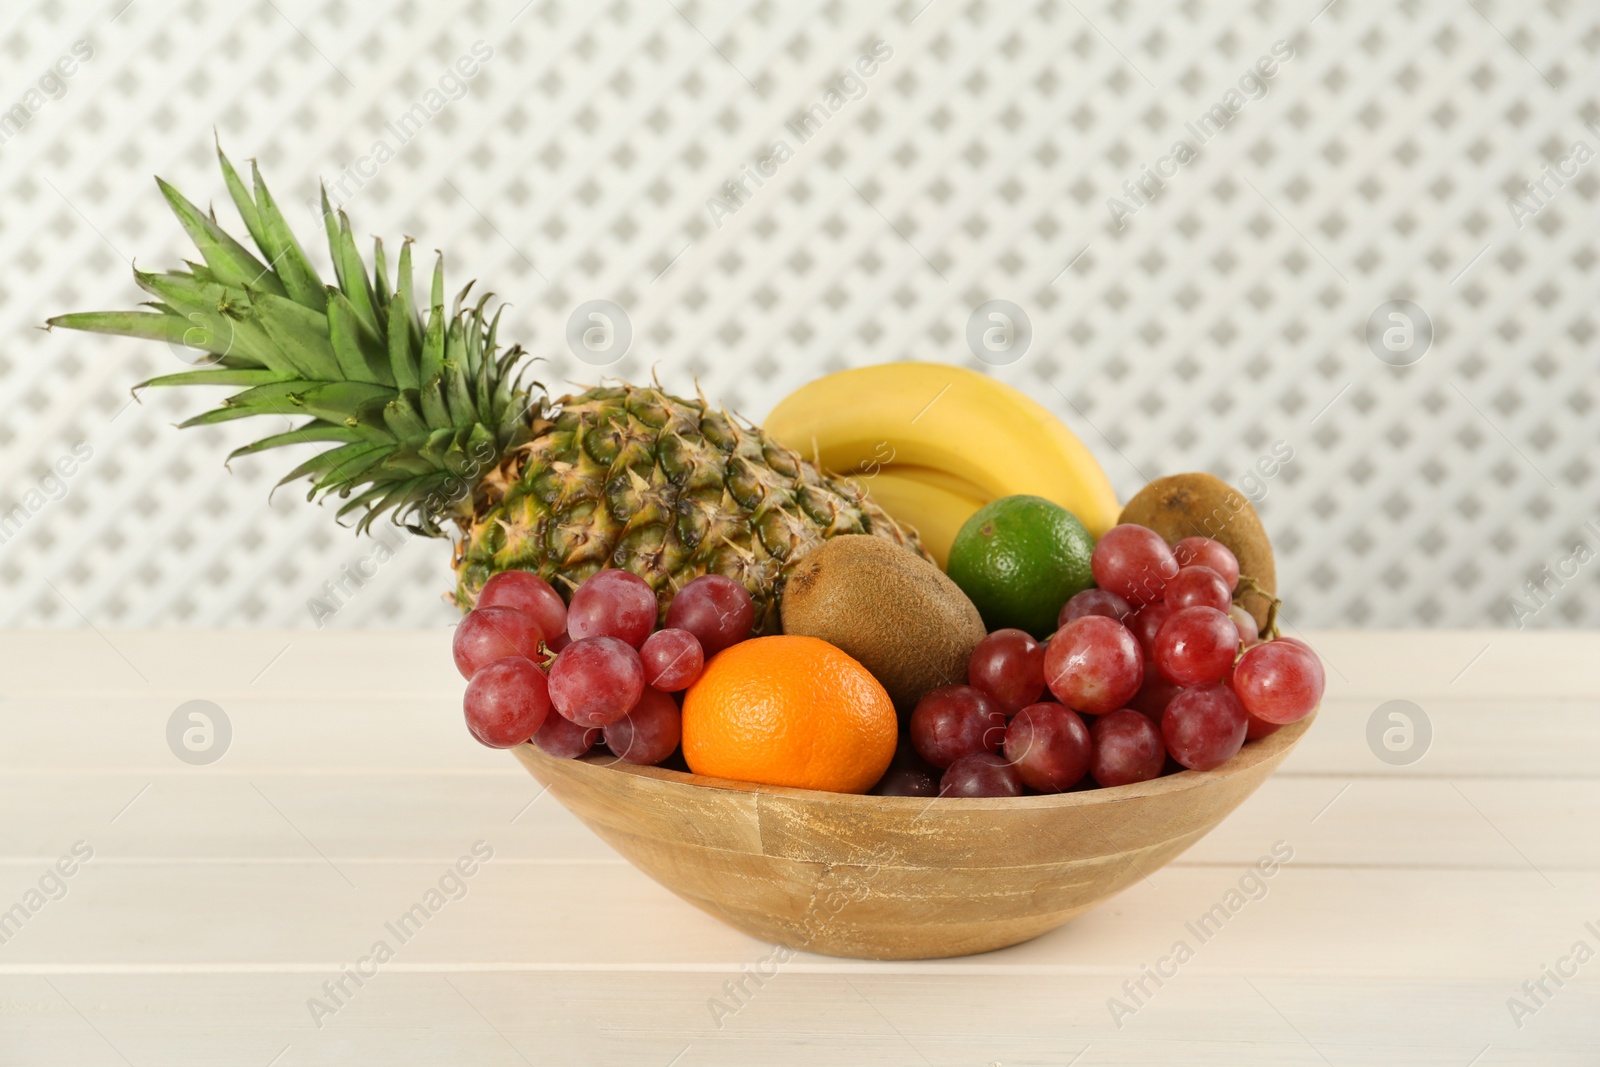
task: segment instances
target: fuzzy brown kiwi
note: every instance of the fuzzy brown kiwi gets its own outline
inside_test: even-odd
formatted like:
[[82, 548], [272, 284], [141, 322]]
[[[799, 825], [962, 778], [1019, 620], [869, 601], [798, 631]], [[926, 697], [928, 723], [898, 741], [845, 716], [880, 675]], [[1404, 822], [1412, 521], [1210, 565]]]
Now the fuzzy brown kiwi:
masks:
[[967, 663], [975, 646], [986, 636], [983, 621], [975, 605], [938, 567], [905, 548], [872, 535], [841, 535], [827, 540], [803, 556], [788, 578], [779, 601], [784, 633], [815, 637], [831, 643], [859, 661], [885, 687], [904, 723], [924, 693], [943, 685], [965, 683]]
[[1170, 544], [1189, 536], [1207, 536], [1227, 546], [1238, 559], [1242, 578], [1234, 600], [1251, 612], [1260, 627], [1266, 628], [1276, 592], [1275, 563], [1269, 539], [1251, 502], [1236, 489], [1208, 473], [1192, 472], [1155, 479], [1137, 493], [1124, 508], [1118, 522], [1141, 525], [1156, 531]]

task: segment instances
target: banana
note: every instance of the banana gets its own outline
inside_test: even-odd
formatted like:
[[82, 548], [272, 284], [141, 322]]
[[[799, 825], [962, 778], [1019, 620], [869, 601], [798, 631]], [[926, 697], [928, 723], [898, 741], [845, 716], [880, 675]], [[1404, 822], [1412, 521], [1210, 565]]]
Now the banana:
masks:
[[[988, 500], [980, 496], [970, 495], [939, 482], [947, 477], [940, 472], [900, 465], [881, 467], [874, 475], [860, 475], [854, 480], [896, 521], [915, 528], [924, 546], [942, 569], [946, 566], [949, 549], [959, 529]], [[932, 479], [919, 478], [913, 471], [938, 476]], [[967, 485], [958, 479], [949, 479], [959, 485]]]
[[1084, 444], [1042, 405], [1000, 381], [959, 366], [920, 362], [895, 362], [837, 372], [807, 384], [779, 403], [763, 424], [768, 435], [835, 472], [863, 477], [902, 465], [928, 469], [972, 484], [984, 500], [1019, 494], [1041, 495], [1075, 513], [1097, 539], [1117, 521], [1119, 506], [1108, 478]]
[[884, 469], [890, 469], [899, 477], [937, 488], [980, 507], [994, 499], [987, 491], [963, 478], [942, 470], [903, 463], [893, 464]]

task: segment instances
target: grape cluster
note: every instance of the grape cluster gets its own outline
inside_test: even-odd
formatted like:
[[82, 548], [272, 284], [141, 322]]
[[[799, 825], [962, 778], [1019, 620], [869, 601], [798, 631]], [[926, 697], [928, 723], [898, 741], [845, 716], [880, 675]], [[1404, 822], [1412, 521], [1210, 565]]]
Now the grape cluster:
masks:
[[707, 661], [721, 650], [751, 636], [755, 606], [743, 585], [720, 575], [704, 575], [686, 584], [669, 603], [664, 628], [657, 629], [658, 599], [645, 581], [628, 571], [605, 568], [578, 585], [568, 605], [547, 581], [528, 571], [504, 571], [493, 576], [482, 589], [476, 607], [463, 617], [453, 640], [456, 667], [468, 681], [463, 706], [469, 731], [486, 746], [507, 748], [531, 741], [547, 754], [565, 759], [584, 755], [601, 742], [619, 759], [645, 765], [661, 763], [677, 750], [682, 734], [678, 694], [698, 679]]
[[1261, 640], [1254, 617], [1232, 602], [1241, 577], [1238, 561], [1227, 547], [1210, 538], [1190, 537], [1170, 546], [1153, 530], [1125, 523], [1110, 530], [1092, 552], [1091, 567], [1097, 586], [1076, 594], [1061, 607], [1057, 629], [1043, 645], [1019, 629], [997, 630], [980, 641], [967, 666], [967, 684], [938, 688], [922, 697], [908, 723], [909, 752], [903, 750], [875, 792], [884, 795], [995, 797], [1121, 785], [1154, 779], [1170, 769], [1211, 770], [1229, 761], [1245, 744], [1311, 714], [1322, 697], [1325, 680], [1320, 661], [1308, 645], [1290, 637]]

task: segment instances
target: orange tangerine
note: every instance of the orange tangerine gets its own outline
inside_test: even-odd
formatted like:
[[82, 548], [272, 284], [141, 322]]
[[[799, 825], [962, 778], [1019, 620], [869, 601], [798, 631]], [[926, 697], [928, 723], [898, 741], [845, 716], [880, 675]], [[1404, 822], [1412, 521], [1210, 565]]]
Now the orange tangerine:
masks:
[[855, 659], [827, 642], [811, 637], [783, 635], [756, 638], [733, 645], [715, 656], [687, 692], [682, 715], [682, 747], [688, 766], [697, 774], [751, 782], [848, 793], [865, 793], [884, 774], [895, 752], [898, 729], [894, 706], [882, 685]]

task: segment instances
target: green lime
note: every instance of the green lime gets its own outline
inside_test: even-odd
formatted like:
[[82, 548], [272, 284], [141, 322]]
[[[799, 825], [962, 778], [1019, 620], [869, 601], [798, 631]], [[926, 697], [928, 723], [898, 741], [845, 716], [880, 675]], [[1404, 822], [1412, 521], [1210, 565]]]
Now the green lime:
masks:
[[1092, 587], [1091, 556], [1095, 541], [1076, 515], [1040, 496], [1018, 495], [997, 499], [977, 511], [959, 530], [948, 554], [947, 574], [976, 605], [988, 630], [1019, 628], [1041, 639], [1054, 632], [1061, 607], [1073, 594]]

